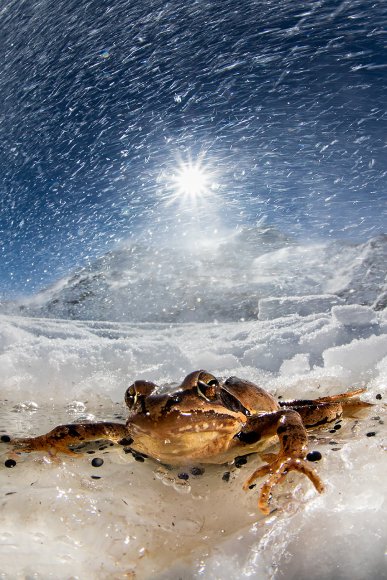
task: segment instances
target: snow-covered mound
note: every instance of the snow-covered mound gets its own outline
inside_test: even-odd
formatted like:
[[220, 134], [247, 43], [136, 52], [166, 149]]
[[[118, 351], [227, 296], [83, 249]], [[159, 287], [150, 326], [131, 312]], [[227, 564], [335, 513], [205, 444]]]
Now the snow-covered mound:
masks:
[[[348, 304], [374, 305], [379, 311], [385, 307], [387, 264], [387, 235], [381, 235], [365, 243], [351, 244], [343, 241], [299, 244], [272, 228], [246, 228], [216, 244], [194, 243], [187, 245], [177, 243], [173, 246], [130, 243], [108, 253], [87, 267], [59, 281], [55, 285], [20, 303], [3, 305], [3, 312], [55, 318], [139, 322], [191, 322], [248, 320], [257, 318], [259, 300], [263, 298], [326, 295], [335, 295]], [[284, 308], [278, 310], [278, 316], [284, 315]], [[200, 242], [200, 232], [196, 233]]]

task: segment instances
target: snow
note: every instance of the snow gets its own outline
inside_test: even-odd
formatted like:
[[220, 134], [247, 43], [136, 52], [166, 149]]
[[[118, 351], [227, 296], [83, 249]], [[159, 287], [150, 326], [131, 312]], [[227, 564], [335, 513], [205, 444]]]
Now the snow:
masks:
[[387, 236], [382, 234], [365, 242], [328, 241], [317, 243], [296, 241], [272, 226], [244, 226], [236, 232], [225, 231], [221, 234], [196, 241], [196, 232], [191, 232], [188, 245], [184, 240], [183, 232], [176, 228], [175, 235], [168, 243], [163, 239], [126, 241], [83, 268], [63, 278], [45, 290], [19, 301], [0, 304], [2, 312], [32, 316], [71, 319], [141, 322], [204, 322], [216, 320], [220, 322], [256, 319], [258, 311], [260, 319], [295, 313], [302, 315], [318, 312], [330, 311], [332, 305], [380, 305], [376, 308], [382, 311], [387, 274]]
[[365, 306], [357, 305], [346, 305], [344, 306], [334, 306], [332, 309], [332, 313], [333, 319], [344, 326], [354, 326], [359, 327], [377, 324], [377, 318], [373, 309]]
[[[281, 318], [222, 323], [172, 324], [61, 320], [1, 315], [0, 320], [0, 377], [2, 392], [0, 429], [3, 434], [22, 435], [44, 432], [59, 423], [84, 419], [117, 420], [117, 416], [124, 418], [123, 394], [130, 381], [142, 377], [169, 388], [195, 368], [206, 368], [220, 377], [235, 375], [253, 380], [277, 396], [290, 399], [328, 395], [367, 385], [364, 399], [375, 404], [372, 409], [344, 422], [341, 431], [321, 430], [310, 439], [310, 450], [319, 450], [324, 458], [315, 465], [327, 488], [320, 497], [304, 477], [292, 474], [273, 497], [274, 512], [265, 519], [257, 510], [257, 489], [244, 493], [241, 486], [259, 460], [251, 457], [244, 467], [208, 466], [204, 475], [182, 480], [177, 477], [179, 470], [168, 471], [150, 460], [140, 463], [121, 449], [90, 447], [95, 453], [55, 460], [44, 454], [18, 456], [15, 468], [5, 468], [10, 446], [1, 443], [2, 526], [0, 532], [0, 578], [180, 578], [317, 578], [363, 579], [387, 577], [385, 560], [386, 530], [385, 483], [386, 479], [384, 411], [387, 379], [387, 321], [385, 312], [376, 312], [359, 305], [333, 306], [332, 311], [288, 315]], [[93, 456], [105, 459], [99, 469], [90, 464]], [[232, 472], [228, 483], [221, 479], [225, 470]]]
[[330, 312], [333, 305], [343, 303], [339, 297], [331, 295], [311, 295], [307, 296], [295, 296], [276, 298], [265, 298], [260, 300], [258, 306], [258, 319], [265, 320], [286, 316], [290, 314], [297, 314], [302, 317], [315, 312], [321, 313], [324, 312]]

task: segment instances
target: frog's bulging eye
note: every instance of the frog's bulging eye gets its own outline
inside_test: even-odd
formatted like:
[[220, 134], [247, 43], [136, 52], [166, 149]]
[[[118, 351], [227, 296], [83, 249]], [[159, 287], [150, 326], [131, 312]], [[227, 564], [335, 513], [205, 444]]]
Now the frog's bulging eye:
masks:
[[138, 401], [145, 401], [146, 397], [152, 394], [155, 389], [157, 388], [155, 384], [147, 381], [139, 380], [129, 386], [125, 394], [125, 401], [127, 406], [131, 410], [135, 407]]
[[135, 384], [132, 384], [127, 390], [125, 394], [125, 402], [129, 409], [131, 409], [136, 405], [138, 398], [138, 393]]
[[199, 376], [197, 383], [197, 389], [198, 395], [204, 399], [209, 402], [213, 400], [217, 397], [217, 388], [219, 384], [216, 378], [209, 375]]

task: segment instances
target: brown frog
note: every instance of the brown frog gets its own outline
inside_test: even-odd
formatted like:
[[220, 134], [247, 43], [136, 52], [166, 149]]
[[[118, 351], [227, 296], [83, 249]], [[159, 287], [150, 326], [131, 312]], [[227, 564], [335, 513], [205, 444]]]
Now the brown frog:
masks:
[[277, 401], [268, 393], [254, 383], [234, 377], [229, 378], [223, 382], [203, 369], [188, 375], [179, 387], [169, 394], [158, 394], [158, 388], [154, 383], [142, 380], [135, 381], [126, 391], [125, 400], [129, 410], [129, 416], [126, 424], [106, 422], [71, 424], [59, 426], [48, 433], [37, 437], [11, 440], [17, 453], [47, 450], [54, 452], [74, 453], [69, 449], [84, 441], [97, 440], [109, 440], [129, 447], [134, 451], [169, 465], [188, 465], [194, 463], [207, 463], [218, 464], [230, 461], [239, 456], [263, 451], [278, 438], [280, 446], [279, 452], [262, 455], [267, 464], [255, 470], [244, 484], [245, 491], [259, 477], [268, 476], [261, 489], [258, 504], [264, 515], [269, 513], [269, 500], [272, 489], [291, 471], [301, 472], [309, 478], [320, 494], [324, 488], [321, 479], [306, 459], [308, 442], [307, 429], [327, 424], [340, 418], [344, 412], [348, 415], [357, 409], [370, 406], [357, 398], [366, 389], [358, 389], [347, 393], [310, 400]]

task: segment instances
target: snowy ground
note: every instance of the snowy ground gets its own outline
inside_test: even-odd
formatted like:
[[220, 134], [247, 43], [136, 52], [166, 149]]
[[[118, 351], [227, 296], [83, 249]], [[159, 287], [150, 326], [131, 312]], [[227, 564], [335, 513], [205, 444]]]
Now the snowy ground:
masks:
[[[256, 510], [257, 491], [242, 492], [242, 483], [259, 460], [251, 458], [243, 468], [207, 467], [204, 476], [191, 476], [187, 482], [177, 477], [179, 471], [167, 472], [149, 460], [139, 463], [121, 449], [92, 447], [94, 453], [53, 461], [45, 455], [21, 456], [13, 469], [4, 466], [10, 450], [3, 442], [1, 467], [2, 511], [0, 535], [0, 578], [101, 578], [258, 578], [366, 579], [387, 577], [385, 553], [387, 543], [385, 486], [386, 478], [384, 413], [387, 378], [387, 313], [353, 306], [334, 306], [332, 312], [288, 316], [271, 320], [218, 324], [128, 324], [47, 320], [1, 316], [0, 321], [1, 433], [23, 435], [40, 433], [59, 423], [88, 418], [109, 419], [126, 416], [121, 398], [129, 382], [141, 376], [161, 384], [177, 382], [193, 369], [205, 368], [220, 376], [238, 375], [257, 382], [279, 397], [290, 398], [336, 393], [367, 384], [365, 399], [376, 404], [370, 411], [364, 412], [360, 421], [349, 419], [339, 432], [323, 431], [309, 443], [311, 449], [319, 449], [324, 457], [316, 466], [327, 487], [325, 493], [319, 497], [306, 479], [294, 474], [275, 496], [272, 506], [279, 508], [266, 519]], [[96, 468], [91, 465], [92, 457], [104, 458], [103, 466]], [[229, 483], [221, 479], [226, 469], [232, 471]]]

